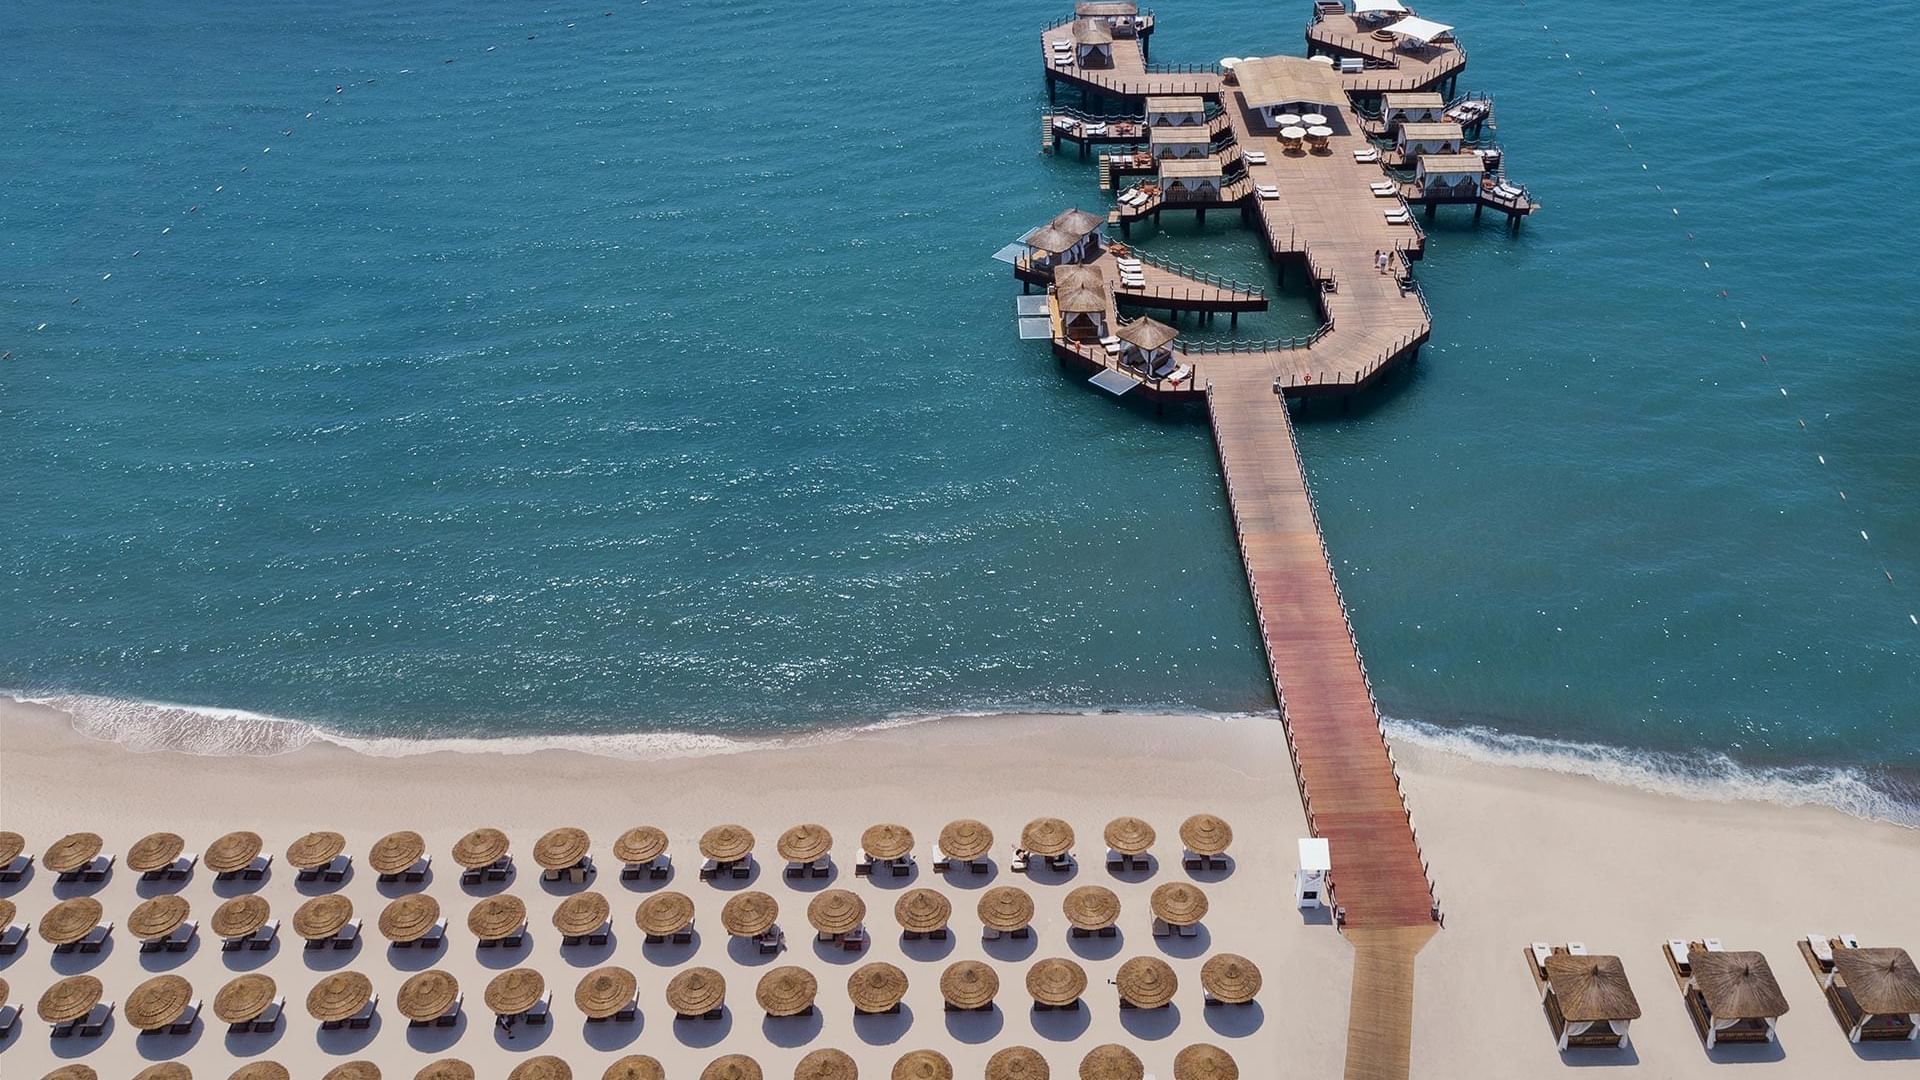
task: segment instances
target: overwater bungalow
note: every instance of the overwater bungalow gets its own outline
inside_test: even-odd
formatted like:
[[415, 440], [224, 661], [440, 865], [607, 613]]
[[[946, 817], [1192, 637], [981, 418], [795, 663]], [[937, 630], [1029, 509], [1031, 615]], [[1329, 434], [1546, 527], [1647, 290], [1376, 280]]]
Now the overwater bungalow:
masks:
[[1074, 5], [1076, 18], [1104, 23], [1115, 38], [1130, 39], [1138, 36], [1142, 30], [1150, 24], [1150, 17], [1140, 17], [1138, 4], [1129, 0], [1082, 0]]
[[1164, 200], [1169, 203], [1188, 202], [1211, 202], [1220, 200], [1223, 177], [1223, 166], [1221, 157], [1210, 155], [1205, 157], [1162, 160], [1158, 169]]
[[1436, 123], [1445, 120], [1446, 103], [1442, 94], [1435, 92], [1402, 92], [1384, 94], [1382, 98], [1382, 119], [1389, 130], [1403, 123]]
[[1426, 123], [1422, 122], [1409, 122], [1400, 124], [1396, 133], [1396, 147], [1404, 157], [1428, 154], [1457, 154], [1463, 149], [1464, 135], [1461, 125], [1451, 122]]
[[1422, 197], [1438, 199], [1461, 199], [1470, 200], [1478, 197], [1485, 173], [1485, 159], [1475, 154], [1425, 154], [1415, 160], [1415, 179]]
[[1106, 278], [1097, 268], [1081, 265], [1065, 265], [1057, 267], [1054, 274], [1053, 299], [1060, 315], [1062, 333], [1070, 340], [1082, 342], [1098, 341], [1108, 334], [1107, 313], [1111, 302]]
[[1146, 123], [1154, 128], [1190, 126], [1204, 126], [1207, 121], [1205, 100], [1200, 95], [1187, 96], [1149, 96], [1145, 101]]
[[1113, 33], [1106, 19], [1081, 18], [1074, 21], [1070, 27], [1070, 38], [1073, 45], [1076, 63], [1083, 68], [1110, 68], [1114, 67]]
[[1150, 150], [1156, 161], [1170, 159], [1203, 158], [1209, 155], [1211, 139], [1205, 127], [1189, 126], [1154, 126], [1150, 134]]

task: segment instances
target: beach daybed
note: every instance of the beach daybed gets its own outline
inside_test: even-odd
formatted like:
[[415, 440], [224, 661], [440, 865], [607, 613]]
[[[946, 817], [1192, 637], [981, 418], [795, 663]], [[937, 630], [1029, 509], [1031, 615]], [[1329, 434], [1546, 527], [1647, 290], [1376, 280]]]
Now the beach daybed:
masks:
[[1369, 188], [1376, 197], [1391, 197], [1397, 193], [1398, 185], [1390, 181], [1383, 181], [1370, 182]]
[[1256, 193], [1259, 198], [1265, 200], [1277, 200], [1280, 196], [1280, 191], [1277, 185], [1259, 184], [1256, 187]]
[[624, 863], [620, 876], [622, 881], [663, 880], [671, 876], [671, 858], [667, 853], [668, 841], [664, 831], [652, 826], [640, 826], [628, 830], [615, 841], [613, 851], [615, 858]]
[[1811, 933], [1797, 946], [1820, 985], [1832, 1012], [1852, 1043], [1868, 1040], [1920, 1040], [1920, 972], [1906, 950], [1894, 947], [1862, 948], [1852, 935], [1831, 936]]
[[1556, 947], [1537, 941], [1523, 951], [1552, 1032], [1561, 1051], [1573, 1048], [1628, 1047], [1630, 1022], [1642, 1013], [1617, 955], [1589, 955], [1579, 942]]
[[907, 876], [913, 872], [913, 834], [904, 826], [890, 823], [872, 825], [862, 833], [860, 857], [855, 866], [856, 876], [870, 876], [884, 872], [896, 877]]
[[1697, 941], [1669, 940], [1661, 951], [1681, 991], [1697, 1032], [1709, 1050], [1723, 1042], [1776, 1042], [1776, 1020], [1788, 1011], [1788, 1005], [1763, 955], [1755, 951], [1726, 951], [1716, 938]]
[[1267, 155], [1264, 151], [1252, 150], [1247, 150], [1243, 152], [1243, 158], [1246, 163], [1252, 165], [1264, 165], [1268, 163], [1268, 159]]
[[1354, 148], [1353, 153], [1356, 163], [1367, 164], [1377, 163], [1380, 159], [1380, 154], [1377, 148], [1369, 146], [1364, 148]]

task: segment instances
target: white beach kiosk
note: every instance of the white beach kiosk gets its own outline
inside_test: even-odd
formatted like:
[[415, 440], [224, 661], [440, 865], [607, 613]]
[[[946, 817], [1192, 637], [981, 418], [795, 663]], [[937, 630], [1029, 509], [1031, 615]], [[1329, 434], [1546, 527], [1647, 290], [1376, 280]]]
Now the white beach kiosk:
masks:
[[1328, 906], [1329, 881], [1331, 869], [1330, 842], [1327, 838], [1300, 838], [1298, 842], [1299, 869], [1297, 873], [1296, 898], [1298, 908], [1316, 908]]

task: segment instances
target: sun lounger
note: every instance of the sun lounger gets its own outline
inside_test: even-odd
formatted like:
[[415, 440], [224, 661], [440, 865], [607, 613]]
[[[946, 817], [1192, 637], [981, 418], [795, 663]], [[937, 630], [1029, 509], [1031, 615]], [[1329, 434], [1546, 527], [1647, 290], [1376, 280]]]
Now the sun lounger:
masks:
[[96, 882], [104, 880], [111, 870], [117, 856], [110, 854], [95, 855], [88, 863], [73, 870], [60, 872], [56, 880], [60, 883], [69, 883], [77, 881]]
[[52, 1025], [51, 1037], [57, 1039], [77, 1036], [90, 1038], [100, 1036], [113, 1014], [116, 1004], [110, 1000], [97, 1003], [85, 1016], [74, 1021]]
[[1379, 161], [1379, 152], [1377, 148], [1367, 147], [1354, 149], [1353, 154], [1357, 163], [1375, 163]]
[[1588, 951], [1584, 943], [1578, 942], [1568, 942], [1566, 945], [1566, 950], [1569, 955], [1580, 956], [1588, 955]]
[[12, 883], [20, 881], [31, 866], [33, 861], [33, 855], [22, 854], [16, 856], [0, 868], [0, 883]]
[[1268, 163], [1268, 157], [1264, 151], [1246, 150], [1243, 155], [1244, 159], [1248, 164], [1255, 165], [1264, 165]]
[[402, 882], [415, 883], [423, 881], [430, 869], [431, 855], [424, 855], [410, 866], [401, 871], [393, 873], [379, 873], [376, 880], [381, 883], [391, 883]]
[[1389, 210], [1385, 212], [1385, 217], [1388, 223], [1393, 224], [1409, 224], [1411, 220], [1409, 212], [1402, 207], [1401, 209]]
[[11, 955], [17, 952], [25, 940], [30, 924], [23, 922], [10, 924], [0, 931], [0, 955]]
[[198, 854], [183, 854], [166, 866], [142, 872], [141, 881], [183, 880], [190, 874], [198, 858]]
[[0, 1041], [9, 1038], [13, 1030], [17, 1026], [21, 1012], [19, 1006], [14, 1004], [8, 1004], [0, 1007]]
[[296, 872], [296, 882], [310, 882], [317, 881], [338, 882], [344, 879], [351, 866], [352, 855], [343, 853], [338, 855], [322, 866], [301, 869]]
[[1397, 185], [1390, 181], [1376, 181], [1369, 184], [1370, 189], [1375, 196], [1384, 197], [1391, 196], [1397, 192]]
[[1256, 186], [1256, 192], [1259, 198], [1269, 200], [1277, 200], [1280, 196], [1280, 192], [1278, 187], [1274, 185], [1267, 185], [1264, 184]]
[[96, 926], [78, 941], [54, 946], [52, 951], [57, 954], [78, 952], [83, 954], [98, 953], [102, 950], [113, 929], [114, 924], [109, 921]]

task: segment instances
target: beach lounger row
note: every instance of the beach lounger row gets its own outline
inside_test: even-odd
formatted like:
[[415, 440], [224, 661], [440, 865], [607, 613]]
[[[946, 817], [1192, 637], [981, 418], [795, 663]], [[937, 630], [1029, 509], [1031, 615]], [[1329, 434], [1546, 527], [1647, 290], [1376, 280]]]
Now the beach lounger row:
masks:
[[1369, 146], [1364, 148], [1357, 148], [1352, 151], [1357, 164], [1371, 164], [1380, 162], [1380, 153], [1377, 148]]

